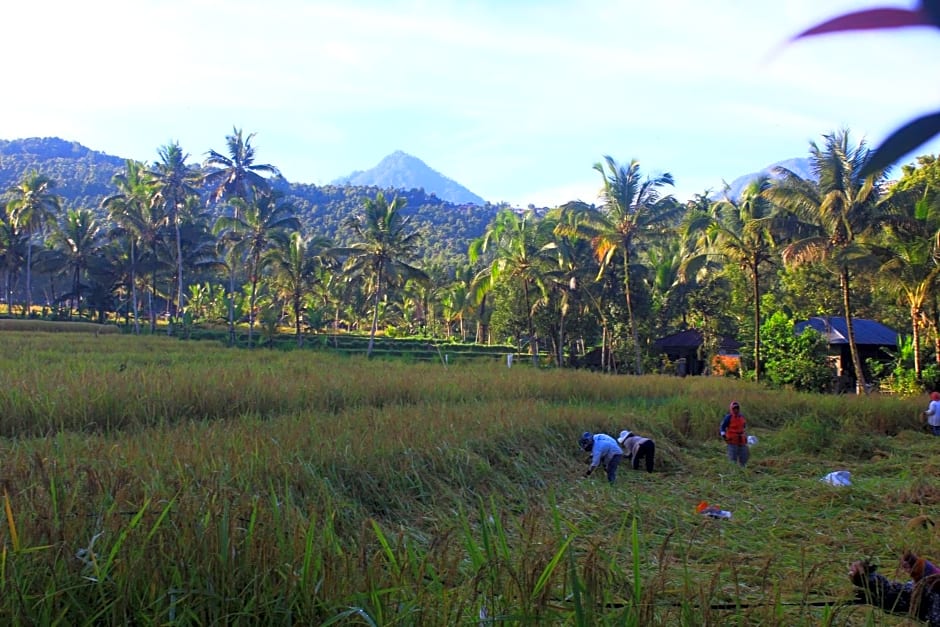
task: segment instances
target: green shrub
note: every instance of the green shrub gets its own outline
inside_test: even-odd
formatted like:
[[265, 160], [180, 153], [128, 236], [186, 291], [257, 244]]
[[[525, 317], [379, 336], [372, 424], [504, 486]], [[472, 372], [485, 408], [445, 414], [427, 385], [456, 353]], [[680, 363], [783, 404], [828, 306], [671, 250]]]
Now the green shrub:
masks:
[[796, 390], [822, 392], [830, 387], [832, 372], [827, 363], [827, 343], [825, 338], [814, 329], [808, 328], [799, 335], [794, 335], [794, 321], [790, 319], [783, 312], [777, 311], [765, 321], [761, 328], [761, 339], [763, 348], [764, 374], [769, 382], [778, 387], [788, 387]]

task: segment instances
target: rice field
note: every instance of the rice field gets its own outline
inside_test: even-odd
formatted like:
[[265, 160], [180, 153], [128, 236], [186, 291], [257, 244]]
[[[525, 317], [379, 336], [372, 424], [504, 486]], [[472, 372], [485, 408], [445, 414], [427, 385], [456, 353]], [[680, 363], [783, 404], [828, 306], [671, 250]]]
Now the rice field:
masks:
[[[870, 556], [891, 576], [904, 547], [940, 558], [935, 519], [940, 442], [924, 434], [918, 421], [925, 399], [800, 395], [722, 378], [622, 377], [485, 362], [452, 365], [375, 360], [307, 351], [238, 350], [174, 338], [0, 331], [0, 502], [0, 625], [902, 625], [908, 620], [855, 604], [846, 575], [850, 561]], [[613, 486], [599, 472], [585, 479], [585, 459], [575, 443], [583, 430], [617, 433], [625, 427], [656, 439], [656, 472], [634, 472], [624, 463]], [[729, 464], [716, 428], [731, 398], [739, 400], [757, 442], [746, 470]], [[731, 520], [705, 519], [694, 510], [703, 499], [732, 512]], [[837, 468], [852, 472], [853, 486], [834, 488], [819, 479]]]

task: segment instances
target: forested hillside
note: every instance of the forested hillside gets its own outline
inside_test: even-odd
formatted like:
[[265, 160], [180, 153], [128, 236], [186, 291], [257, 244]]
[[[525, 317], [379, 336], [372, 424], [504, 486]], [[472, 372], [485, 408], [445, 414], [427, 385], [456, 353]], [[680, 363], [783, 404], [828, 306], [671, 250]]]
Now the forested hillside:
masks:
[[[403, 215], [412, 215], [417, 229], [423, 236], [423, 245], [427, 251], [424, 258], [453, 264], [455, 257], [465, 258], [470, 241], [481, 236], [500, 208], [492, 205], [454, 205], [418, 189], [400, 190], [395, 192], [407, 201]], [[366, 199], [375, 197], [382, 189], [374, 187], [295, 184], [285, 183], [284, 192], [295, 206], [301, 219], [312, 229], [345, 244], [348, 234], [342, 227], [343, 219], [361, 209]]]
[[[376, 335], [513, 344], [534, 364], [587, 365], [617, 372], [735, 372], [795, 389], [829, 389], [831, 356], [838, 359], [840, 379], [854, 374], [860, 390], [876, 380], [896, 391], [914, 391], [940, 382], [940, 310], [937, 306], [940, 166], [933, 156], [923, 156], [894, 183], [882, 172], [866, 178], [858, 172], [870, 154], [864, 142], [853, 143], [845, 130], [827, 135], [811, 151], [806, 176], [779, 167], [746, 183], [736, 198], [701, 195], [683, 204], [672, 195], [672, 175], [645, 175], [636, 160], [624, 165], [609, 157], [597, 165], [606, 198], [601, 206], [575, 202], [545, 210], [450, 204], [425, 191], [295, 184], [279, 178], [277, 169], [256, 159], [249, 136], [236, 129], [227, 139], [227, 154], [210, 151], [198, 167], [177, 143], [160, 147], [153, 163], [125, 162], [61, 140], [31, 140], [1, 145], [5, 211], [0, 222], [0, 278], [6, 315], [121, 320], [127, 329], [156, 331], [158, 317], [178, 324], [226, 325], [232, 345], [245, 322], [251, 347], [256, 331], [271, 336], [278, 325], [292, 325], [298, 346], [319, 332], [369, 332], [368, 352]], [[818, 316], [877, 320], [905, 336], [901, 344], [864, 348], [846, 326], [848, 352], [823, 340], [795, 342], [794, 324]], [[666, 350], [660, 340], [693, 328], [700, 342], [682, 355]], [[723, 349], [727, 337], [736, 340], [742, 355], [725, 364]]]
[[[54, 191], [61, 196], [64, 209], [88, 208], [99, 212], [102, 199], [117, 192], [111, 178], [125, 169], [125, 158], [105, 154], [59, 138], [31, 138], [8, 141], [0, 139], [0, 190], [6, 190], [18, 183], [27, 172], [35, 169], [55, 181]], [[469, 241], [482, 235], [500, 207], [487, 204], [481, 206], [452, 204], [420, 189], [385, 191], [386, 195], [398, 194], [407, 200], [403, 215], [413, 215], [416, 227], [424, 236], [425, 259], [451, 266], [457, 257], [465, 257]], [[342, 227], [343, 220], [362, 208], [364, 200], [374, 197], [380, 189], [376, 187], [326, 185], [322, 186], [291, 182], [280, 178], [276, 185], [296, 208], [298, 216], [305, 225], [318, 233], [344, 244], [346, 235]], [[189, 162], [195, 166], [199, 161], [192, 157]]]
[[102, 199], [115, 191], [111, 182], [112, 177], [124, 167], [125, 159], [95, 151], [75, 142], [70, 142], [57, 138], [31, 138], [9, 141], [0, 139], [0, 190], [4, 191], [18, 183], [27, 171], [36, 170], [54, 180], [56, 193], [62, 196], [65, 207], [97, 207]]

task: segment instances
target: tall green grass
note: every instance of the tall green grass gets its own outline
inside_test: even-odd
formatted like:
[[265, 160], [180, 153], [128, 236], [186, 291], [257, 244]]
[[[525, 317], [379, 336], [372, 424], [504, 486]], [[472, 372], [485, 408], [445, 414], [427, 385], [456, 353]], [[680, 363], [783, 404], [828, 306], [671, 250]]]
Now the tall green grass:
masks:
[[[940, 465], [936, 442], [919, 431], [920, 399], [816, 397], [766, 389], [726, 379], [625, 377], [479, 363], [448, 367], [334, 358], [306, 352], [239, 351], [176, 339], [5, 334], [0, 367], [1, 484], [4, 507], [0, 522], [0, 624], [300, 625], [306, 624], [444, 625], [465, 624], [684, 625], [722, 624], [803, 625], [897, 624], [879, 611], [838, 603], [853, 594], [844, 576], [849, 560], [872, 555], [890, 575], [898, 552], [908, 546], [940, 557], [934, 528], [907, 524], [919, 514], [931, 515], [940, 495], [930, 479]], [[583, 477], [584, 459], [574, 443], [582, 430], [617, 432], [628, 427], [657, 440], [657, 473], [634, 472], [625, 464], [615, 485]], [[739, 400], [759, 443], [746, 470], [728, 464], [715, 431], [731, 398]], [[819, 482], [826, 471], [851, 469], [856, 485], [839, 489]], [[694, 513], [701, 499], [733, 511], [732, 520], [711, 520]]]

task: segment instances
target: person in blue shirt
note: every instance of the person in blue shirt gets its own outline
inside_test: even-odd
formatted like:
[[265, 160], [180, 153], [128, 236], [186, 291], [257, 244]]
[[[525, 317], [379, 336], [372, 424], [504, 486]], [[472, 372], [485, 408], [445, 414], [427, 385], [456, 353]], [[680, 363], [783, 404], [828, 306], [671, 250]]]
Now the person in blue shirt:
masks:
[[592, 434], [588, 432], [584, 432], [579, 439], [579, 446], [585, 451], [591, 453], [592, 459], [585, 476], [590, 476], [595, 469], [601, 465], [605, 468], [608, 481], [612, 484], [616, 478], [616, 472], [623, 455], [622, 449], [614, 438], [606, 434]]

